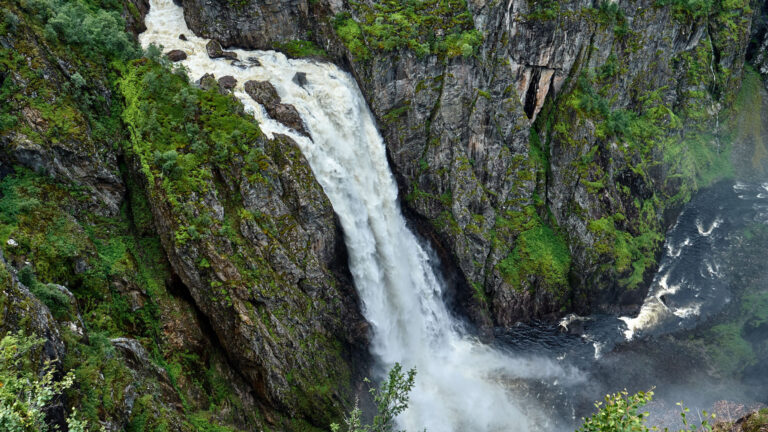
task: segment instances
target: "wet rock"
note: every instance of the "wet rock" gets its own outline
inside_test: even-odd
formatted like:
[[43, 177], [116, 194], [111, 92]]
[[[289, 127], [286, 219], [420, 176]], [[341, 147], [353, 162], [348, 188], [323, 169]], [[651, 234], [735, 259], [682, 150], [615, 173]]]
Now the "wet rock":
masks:
[[237, 80], [232, 76], [228, 75], [220, 78], [219, 77], [218, 83], [219, 87], [222, 91], [226, 90], [230, 90], [234, 89], [237, 84]]
[[149, 0], [129, 0], [124, 3], [124, 7], [121, 15], [125, 21], [128, 30], [135, 35], [137, 35], [145, 31], [146, 27], [143, 20], [149, 11]]
[[232, 60], [237, 60], [237, 54], [233, 52], [225, 51], [222, 49], [221, 45], [218, 41], [214, 40], [210, 40], [206, 45], [206, 49], [208, 56], [212, 59], [222, 58], [226, 58]]
[[210, 90], [218, 87], [218, 83], [213, 74], [205, 73], [196, 83], [204, 90]]
[[247, 69], [253, 65], [249, 64], [243, 62], [239, 60], [235, 60], [230, 62], [231, 65], [238, 68], [239, 69], [243, 70]]
[[171, 50], [165, 54], [168, 59], [173, 62], [176, 62], [184, 60], [187, 58], [187, 54], [184, 51], [180, 50]]
[[250, 56], [251, 57], [247, 57], [247, 59], [252, 65], [257, 66], [261, 66], [261, 64], [260, 60], [256, 57]]
[[280, 122], [300, 133], [308, 137], [309, 135], [298, 112], [294, 106], [289, 104], [281, 104], [283, 103], [272, 106], [271, 109], [267, 109], [267, 111], [271, 117]]
[[309, 135], [298, 112], [295, 107], [289, 104], [280, 103], [280, 98], [275, 88], [269, 82], [261, 81], [247, 81], [244, 86], [246, 91], [252, 99], [263, 106], [271, 118], [282, 123], [287, 126], [308, 137]]
[[302, 87], [304, 87], [308, 82], [306, 77], [306, 73], [302, 72], [297, 72], [294, 76], [292, 80], [293, 82]]
[[266, 106], [280, 103], [280, 98], [276, 90], [272, 84], [266, 81], [259, 81], [249, 80], [243, 85], [246, 92], [253, 100], [262, 105]]
[[180, 34], [179, 37], [179, 39], [183, 41], [187, 41], [188, 40], [186, 36], [184, 34]]

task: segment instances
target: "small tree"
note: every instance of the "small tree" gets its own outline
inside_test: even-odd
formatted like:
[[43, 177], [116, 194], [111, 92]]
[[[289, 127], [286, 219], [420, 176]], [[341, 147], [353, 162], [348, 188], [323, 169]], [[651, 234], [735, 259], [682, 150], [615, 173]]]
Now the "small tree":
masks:
[[[659, 430], [656, 426], [649, 428], [646, 423], [650, 413], [638, 411], [653, 399], [653, 391], [641, 392], [631, 395], [625, 390], [618, 393], [606, 395], [603, 402], [596, 402], [595, 407], [599, 410], [589, 418], [584, 420], [583, 424], [576, 432], [646, 432]], [[681, 406], [681, 415], [684, 428], [678, 430], [678, 432], [713, 431], [708, 421], [709, 417], [714, 419], [714, 414], [710, 415], [703, 410], [704, 421], [698, 426], [690, 425], [687, 418], [688, 409], [681, 402], [676, 405]], [[664, 428], [664, 432], [669, 432], [669, 428]]]
[[[374, 416], [372, 424], [368, 425], [362, 422], [362, 413], [356, 400], [355, 407], [344, 417], [345, 432], [392, 432], [394, 427], [394, 419], [408, 408], [409, 394], [413, 387], [416, 372], [413, 368], [404, 373], [401, 365], [397, 362], [390, 371], [387, 379], [382, 383], [380, 388], [371, 387], [369, 391], [372, 396], [377, 407], [377, 415]], [[340, 424], [334, 423], [330, 425], [332, 432], [342, 432]], [[365, 382], [371, 383], [366, 377]]]
[[[40, 374], [33, 360], [36, 352], [42, 347], [44, 340], [26, 335], [22, 332], [5, 335], [0, 341], [0, 431], [9, 432], [45, 432], [52, 430], [45, 421], [45, 407], [51, 400], [73, 384], [75, 376], [70, 372], [58, 381], [54, 380], [55, 368], [50, 361], [46, 362]], [[66, 420], [72, 432], [84, 432], [88, 429], [86, 422], [77, 420], [76, 410], [73, 410], [72, 415]]]

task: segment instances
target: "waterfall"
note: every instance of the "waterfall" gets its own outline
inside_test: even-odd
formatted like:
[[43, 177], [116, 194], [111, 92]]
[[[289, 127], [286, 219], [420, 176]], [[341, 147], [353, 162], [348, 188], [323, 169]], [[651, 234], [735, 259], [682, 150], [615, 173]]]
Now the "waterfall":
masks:
[[[296, 141], [340, 218], [349, 255], [349, 266], [362, 302], [363, 313], [373, 328], [371, 351], [382, 371], [399, 361], [405, 368], [417, 368], [416, 384], [411, 394], [410, 408], [398, 420], [400, 426], [412, 432], [426, 427], [431, 432], [469, 431], [527, 431], [532, 409], [525, 410], [503, 383], [512, 379], [558, 376], [563, 372], [552, 363], [540, 360], [512, 358], [466, 334], [459, 323], [451, 316], [443, 301], [443, 288], [433, 271], [430, 256], [407, 227], [399, 207], [396, 184], [387, 162], [384, 143], [354, 78], [332, 64], [310, 60], [290, 60], [278, 52], [234, 50], [240, 60], [211, 59], [206, 55], [205, 40], [197, 37], [186, 27], [182, 9], [169, 0], [153, 0], [146, 21], [147, 31], [139, 36], [142, 46], [155, 45], [186, 51], [188, 57], [183, 63], [193, 80], [209, 72], [218, 78], [229, 74], [239, 81], [233, 92], [256, 118], [265, 134], [282, 133]], [[269, 81], [276, 89], [283, 103], [294, 105], [305, 123], [310, 139], [269, 118], [264, 110], [245, 93], [243, 86], [247, 80]], [[306, 83], [300, 85], [292, 80], [296, 72], [306, 73]], [[179, 34], [184, 34], [188, 40], [179, 40]]]

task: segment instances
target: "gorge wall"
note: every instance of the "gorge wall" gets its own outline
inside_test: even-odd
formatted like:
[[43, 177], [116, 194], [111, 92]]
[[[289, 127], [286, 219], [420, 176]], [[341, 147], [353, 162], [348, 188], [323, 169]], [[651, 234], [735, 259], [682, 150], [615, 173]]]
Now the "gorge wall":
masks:
[[[2, 4], [0, 30], [0, 239], [2, 245], [0, 327], [4, 333], [22, 330], [46, 339], [34, 365], [54, 359], [60, 371], [74, 370], [78, 383], [50, 412], [51, 421], [60, 424], [71, 406], [109, 430], [195, 430], [211, 422], [237, 429], [311, 430], [326, 427], [353, 399], [354, 385], [366, 371], [367, 331], [348, 272], [343, 238], [328, 200], [295, 144], [287, 136], [267, 140], [239, 104], [216, 85], [193, 86], [158, 53], [139, 54], [134, 39], [149, 5], [145, 2], [19, 0]], [[181, 0], [190, 28], [227, 46], [281, 50], [296, 56], [314, 55], [341, 65], [355, 76], [378, 122], [409, 219], [437, 250], [447, 268], [456, 268], [456, 304], [484, 329], [575, 312], [632, 312], [642, 303], [666, 230], [694, 190], [734, 173], [729, 157], [752, 164], [738, 174], [763, 170], [766, 153], [729, 132], [732, 112], [746, 102], [736, 99], [751, 36], [750, 59], [765, 76], [765, 9], [744, 0], [706, 2], [708, 9], [689, 8], [683, 2], [644, 0], [614, 2], [529, 0], [494, 2], [353, 3], [334, 0], [267, 2], [251, 0]], [[103, 22], [102, 31], [87, 27], [89, 22]]]
[[655, 266], [663, 236], [681, 206], [696, 189], [730, 174], [730, 137], [726, 125], [740, 82], [754, 9], [749, 2], [707, 2], [706, 6], [687, 6], [682, 2], [636, 1], [603, 2], [575, 1], [441, 2], [390, 4], [296, 1], [279, 4], [184, 1], [186, 19], [193, 31], [235, 47], [286, 49], [299, 40], [314, 41], [330, 58], [346, 66], [356, 77], [379, 121], [405, 205], [424, 234], [432, 239], [446, 262], [460, 269], [459, 299], [478, 324], [508, 326], [519, 320], [557, 316], [569, 311], [631, 313], [641, 302]]

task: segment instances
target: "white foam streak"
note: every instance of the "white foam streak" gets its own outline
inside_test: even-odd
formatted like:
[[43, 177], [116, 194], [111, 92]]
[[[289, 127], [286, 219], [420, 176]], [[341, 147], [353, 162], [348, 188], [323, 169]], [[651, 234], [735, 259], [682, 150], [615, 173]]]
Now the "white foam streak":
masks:
[[712, 223], [709, 228], [705, 229], [701, 220], [697, 219], [696, 224], [699, 234], [706, 237], [710, 236], [712, 234], [713, 230], [717, 228], [722, 224], [723, 220], [718, 217]]
[[668, 273], [659, 279], [658, 284], [654, 284], [649, 291], [649, 295], [644, 302], [639, 313], [636, 317], [618, 317], [627, 325], [624, 333], [626, 340], [632, 340], [637, 332], [646, 329], [651, 328], [663, 321], [670, 315], [670, 310], [661, 299], [665, 295], [670, 295], [676, 293], [680, 288], [680, 284], [668, 286]]
[[[409, 430], [454, 431], [524, 431], [529, 429], [523, 411], [502, 384], [505, 379], [561, 377], [573, 379], [554, 363], [542, 359], [526, 360], [511, 358], [464, 334], [448, 312], [442, 298], [442, 288], [432, 270], [428, 255], [406, 226], [397, 201], [397, 188], [388, 166], [383, 142], [365, 102], [353, 78], [333, 65], [314, 61], [290, 60], [276, 52], [234, 50], [240, 59], [255, 58], [261, 65], [246, 61], [209, 60], [205, 50], [206, 40], [196, 37], [187, 29], [181, 9], [169, 0], [152, 0], [150, 12], [146, 19], [147, 31], [140, 36], [141, 45], [156, 44], [185, 51], [189, 57], [183, 63], [194, 80], [209, 72], [218, 77], [230, 74], [239, 81], [234, 93], [258, 120], [264, 133], [285, 133], [297, 142], [338, 215], [344, 230], [352, 274], [363, 304], [364, 314], [372, 326], [374, 333], [371, 350], [384, 369], [399, 361], [407, 368], [416, 367], [418, 374], [409, 409], [400, 420], [401, 426]], [[246, 95], [242, 86], [248, 80], [270, 81], [284, 102], [295, 106], [313, 139], [300, 135], [267, 117], [264, 110]], [[303, 88], [291, 80], [296, 72], [304, 72], [308, 82]], [[177, 39], [183, 33], [188, 41]]]

